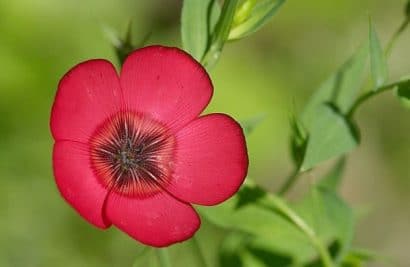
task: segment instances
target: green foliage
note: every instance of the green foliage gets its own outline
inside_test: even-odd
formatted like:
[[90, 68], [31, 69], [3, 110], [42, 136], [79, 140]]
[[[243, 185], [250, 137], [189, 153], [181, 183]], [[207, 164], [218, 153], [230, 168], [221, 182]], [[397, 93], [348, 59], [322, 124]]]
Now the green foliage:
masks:
[[390, 258], [382, 255], [380, 253], [366, 249], [351, 249], [343, 260], [341, 264], [341, 267], [362, 267], [366, 266], [366, 263], [373, 262], [378, 262], [383, 263], [383, 266], [398, 266], [396, 262]]
[[209, 47], [202, 61], [203, 65], [207, 68], [212, 68], [219, 58], [224, 45], [228, 38], [229, 33], [233, 20], [238, 0], [225, 0], [218, 21], [215, 26], [215, 28], [211, 36], [210, 35], [210, 40]]
[[309, 130], [311, 125], [316, 119], [318, 113], [318, 109], [321, 109], [321, 105], [325, 103], [331, 103], [339, 109], [343, 113], [347, 112], [353, 104], [360, 88], [362, 84], [362, 78], [368, 53], [368, 45], [362, 45], [360, 49], [317, 89], [307, 103], [301, 115], [302, 122], [304, 123]]
[[181, 20], [181, 29], [182, 45], [183, 49], [192, 55], [196, 60], [200, 61], [206, 52], [213, 28], [215, 25], [215, 18], [219, 17], [220, 10], [219, 3], [214, 0], [184, 0], [182, 9]]
[[[252, 244], [257, 247], [280, 252], [287, 255], [291, 255], [299, 260], [306, 261], [315, 255], [315, 253], [307, 238], [301, 232], [279, 213], [266, 208], [260, 204], [255, 203], [266, 202], [266, 192], [257, 189], [264, 194], [251, 201], [242, 201], [248, 205], [238, 205], [240, 202], [240, 194], [232, 198], [226, 202], [215, 207], [199, 207], [201, 215], [213, 223], [223, 228], [235, 230], [252, 236]], [[255, 189], [245, 186], [240, 190], [244, 192], [242, 195], [249, 195], [248, 189], [252, 191]]]
[[287, 0], [246, 0], [238, 9], [236, 13], [236, 17], [235, 24], [232, 28], [229, 34], [229, 40], [235, 40], [243, 38], [257, 31], [270, 20], [273, 16], [285, 2]]
[[238, 6], [238, 0], [224, 0], [222, 11], [217, 0], [185, 0], [183, 4], [181, 20], [181, 27], [182, 45], [185, 50], [204, 65], [207, 69], [211, 69], [219, 59], [221, 53], [225, 43], [229, 40], [242, 38], [255, 32], [266, 23], [274, 15], [286, 0], [264, 0], [260, 1], [252, 0], [245, 0]]
[[353, 213], [349, 206], [332, 190], [321, 187], [313, 187], [311, 191], [295, 208], [298, 213], [304, 218], [306, 222], [314, 228], [322, 241], [330, 246], [333, 242], [337, 247], [337, 253], [333, 257], [336, 263], [341, 261], [350, 247], [353, 239], [354, 229], [354, 218]]
[[223, 241], [220, 248], [219, 261], [219, 266], [222, 267], [261, 267], [280, 266], [282, 267], [293, 266], [291, 257], [279, 254], [277, 252], [260, 247], [252, 241], [252, 237], [243, 233], [236, 233], [234, 232], [227, 236]]
[[378, 90], [386, 81], [388, 77], [387, 65], [384, 53], [375, 29], [372, 23], [371, 19], [369, 19], [369, 35], [370, 53], [371, 73], [374, 86], [373, 90]]
[[398, 84], [395, 92], [396, 94], [396, 95], [404, 106], [410, 108], [410, 78], [399, 83]]
[[[353, 217], [350, 208], [332, 191], [325, 188], [314, 187], [310, 194], [294, 205], [288, 206], [280, 199], [257, 186], [246, 184], [235, 197], [216, 207], [199, 207], [200, 212], [206, 219], [223, 228], [235, 230], [246, 235], [244, 239], [236, 239], [235, 249], [231, 249], [229, 254], [223, 249], [223, 255], [232, 257], [235, 251], [240, 254], [245, 250], [255, 257], [255, 253], [261, 255], [274, 255], [276, 260], [288, 261], [294, 264], [306, 264], [319, 255], [310, 237], [295, 224], [291, 214], [297, 214], [301, 225], [305, 224], [310, 227], [313, 235], [317, 235], [318, 239], [325, 244], [338, 243], [341, 248], [335, 258], [341, 256], [350, 245], [353, 229]], [[236, 262], [244, 255], [236, 255]], [[285, 209], [294, 210], [290, 214]], [[264, 267], [273, 265], [260, 265]], [[283, 209], [283, 205], [288, 208]]]
[[351, 122], [330, 105], [326, 104], [323, 104], [318, 107], [315, 119], [309, 131], [309, 138], [307, 143], [306, 152], [301, 167], [301, 171], [305, 171], [326, 160], [338, 156], [343, 155], [357, 146], [359, 142], [358, 134]]

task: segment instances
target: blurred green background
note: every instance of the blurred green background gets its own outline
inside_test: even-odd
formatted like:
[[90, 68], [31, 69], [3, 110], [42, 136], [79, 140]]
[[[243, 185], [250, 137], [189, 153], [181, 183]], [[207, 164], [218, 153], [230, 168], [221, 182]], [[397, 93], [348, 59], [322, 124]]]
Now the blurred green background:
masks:
[[[175, 46], [180, 46], [179, 23], [181, 1], [159, 0], [152, 1], [108, 0], [71, 1], [55, 0], [0, 0], [0, 266], [130, 266], [142, 247], [115, 228], [102, 232], [83, 221], [60, 197], [54, 183], [51, 167], [52, 140], [49, 131], [50, 109], [59, 79], [74, 64], [90, 58], [105, 58], [116, 62], [115, 54], [102, 29], [108, 26], [122, 33], [132, 18], [135, 41], [152, 31], [149, 42]], [[215, 85], [215, 95], [207, 112], [215, 111], [229, 113], [239, 120], [263, 113], [267, 117], [248, 139], [250, 159], [250, 176], [273, 191], [292, 169], [288, 147], [289, 115], [301, 110], [307, 98], [323, 80], [337, 68], [367, 37], [368, 14], [372, 15], [381, 39], [384, 44], [402, 20], [404, 1], [364, 0], [310, 1], [288, 1], [268, 25], [251, 37], [227, 45], [220, 61], [211, 74]], [[362, 142], [360, 148], [351, 153], [342, 190], [343, 195], [363, 216], [359, 221], [355, 243], [361, 246], [369, 247], [397, 259], [401, 267], [410, 266], [410, 194], [410, 128], [409, 111], [402, 107], [389, 92], [371, 100], [362, 107], [357, 118], [361, 128]], [[410, 31], [406, 31], [400, 40], [390, 59], [391, 81], [410, 73]], [[197, 234], [211, 266], [216, 266], [216, 253], [223, 231], [203, 221], [203, 226]], [[171, 247], [171, 256], [176, 266], [193, 266], [189, 242]], [[304, 191], [315, 178], [315, 172], [302, 178], [295, 191]], [[139, 266], [152, 266], [149, 255]]]

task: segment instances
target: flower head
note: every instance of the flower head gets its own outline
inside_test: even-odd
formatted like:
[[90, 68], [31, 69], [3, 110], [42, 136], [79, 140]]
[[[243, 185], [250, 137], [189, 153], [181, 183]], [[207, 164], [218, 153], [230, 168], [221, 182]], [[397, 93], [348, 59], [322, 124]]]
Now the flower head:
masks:
[[81, 63], [70, 70], [60, 81], [51, 114], [51, 130], [55, 141], [53, 153], [53, 166], [55, 179], [60, 193], [77, 212], [90, 223], [104, 229], [114, 225], [140, 242], [153, 246], [166, 246], [190, 238], [200, 226], [200, 218], [190, 204], [215, 205], [231, 197], [239, 188], [247, 173], [248, 161], [245, 141], [241, 127], [229, 116], [222, 114], [212, 114], [199, 116], [211, 99], [213, 87], [209, 77], [203, 67], [190, 56], [179, 49], [159, 46], [151, 46], [134, 51], [127, 57], [119, 76], [111, 63], [105, 60], [91, 60]]

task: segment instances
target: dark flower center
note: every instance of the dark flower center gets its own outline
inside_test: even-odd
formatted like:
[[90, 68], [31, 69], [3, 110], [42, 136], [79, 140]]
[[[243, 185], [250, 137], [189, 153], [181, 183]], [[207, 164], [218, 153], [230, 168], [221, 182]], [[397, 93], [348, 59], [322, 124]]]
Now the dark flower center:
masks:
[[154, 194], [160, 191], [162, 187], [168, 183], [171, 173], [172, 159], [174, 147], [174, 138], [165, 126], [159, 123], [154, 120], [140, 114], [129, 112], [120, 112], [103, 123], [97, 130], [90, 141], [91, 153], [91, 164], [96, 174], [104, 186], [121, 194], [136, 197], [142, 197]]

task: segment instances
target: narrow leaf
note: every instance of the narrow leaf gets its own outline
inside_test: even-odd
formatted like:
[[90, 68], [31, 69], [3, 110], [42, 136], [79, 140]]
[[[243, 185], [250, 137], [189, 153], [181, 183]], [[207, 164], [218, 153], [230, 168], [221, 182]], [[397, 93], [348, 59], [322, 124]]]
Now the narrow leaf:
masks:
[[387, 65], [384, 53], [378, 37], [375, 29], [370, 19], [369, 22], [369, 34], [370, 54], [371, 70], [372, 78], [374, 86], [374, 90], [377, 90], [386, 82], [388, 75]]
[[338, 107], [339, 110], [343, 113], [347, 112], [354, 102], [363, 81], [363, 75], [366, 63], [368, 52], [368, 44], [364, 45], [331, 76], [317, 89], [309, 100], [301, 116], [304, 125], [309, 129], [314, 120], [318, 110], [323, 103], [331, 103]]
[[209, 35], [208, 42], [208, 46], [210, 45], [209, 43], [212, 35], [213, 35], [215, 28], [221, 14], [221, 8], [220, 4], [218, 0], [213, 0], [210, 7], [208, 11], [208, 19], [209, 23], [208, 30], [208, 37]]
[[211, 37], [208, 50], [207, 50], [205, 55], [202, 60], [202, 64], [208, 69], [212, 68], [216, 63], [218, 61], [224, 45], [228, 38], [229, 33], [233, 20], [238, 0], [225, 0], [217, 23]]
[[208, 44], [209, 32], [210, 32], [209, 27], [209, 15], [210, 9], [213, 5], [214, 0], [184, 0], [182, 9], [181, 20], [181, 32], [183, 49], [192, 55], [196, 60], [200, 61], [205, 53]]
[[324, 161], [344, 154], [356, 147], [358, 144], [358, 138], [357, 134], [354, 130], [354, 127], [339, 113], [333, 108], [328, 105], [321, 105], [317, 112], [310, 130], [308, 142], [306, 149], [306, 153], [301, 167], [301, 171], [307, 170]]
[[259, 0], [256, 4], [252, 9], [249, 14], [247, 19], [246, 19], [241, 23], [232, 28], [229, 35], [229, 40], [234, 40], [243, 38], [257, 31], [269, 21], [272, 17], [279, 9], [285, 2], [287, 0]]
[[230, 31], [234, 16], [238, 0], [225, 0], [224, 3], [221, 13], [221, 15], [215, 28], [215, 31], [212, 37], [212, 44], [217, 46], [221, 48], [228, 38], [228, 36]]

